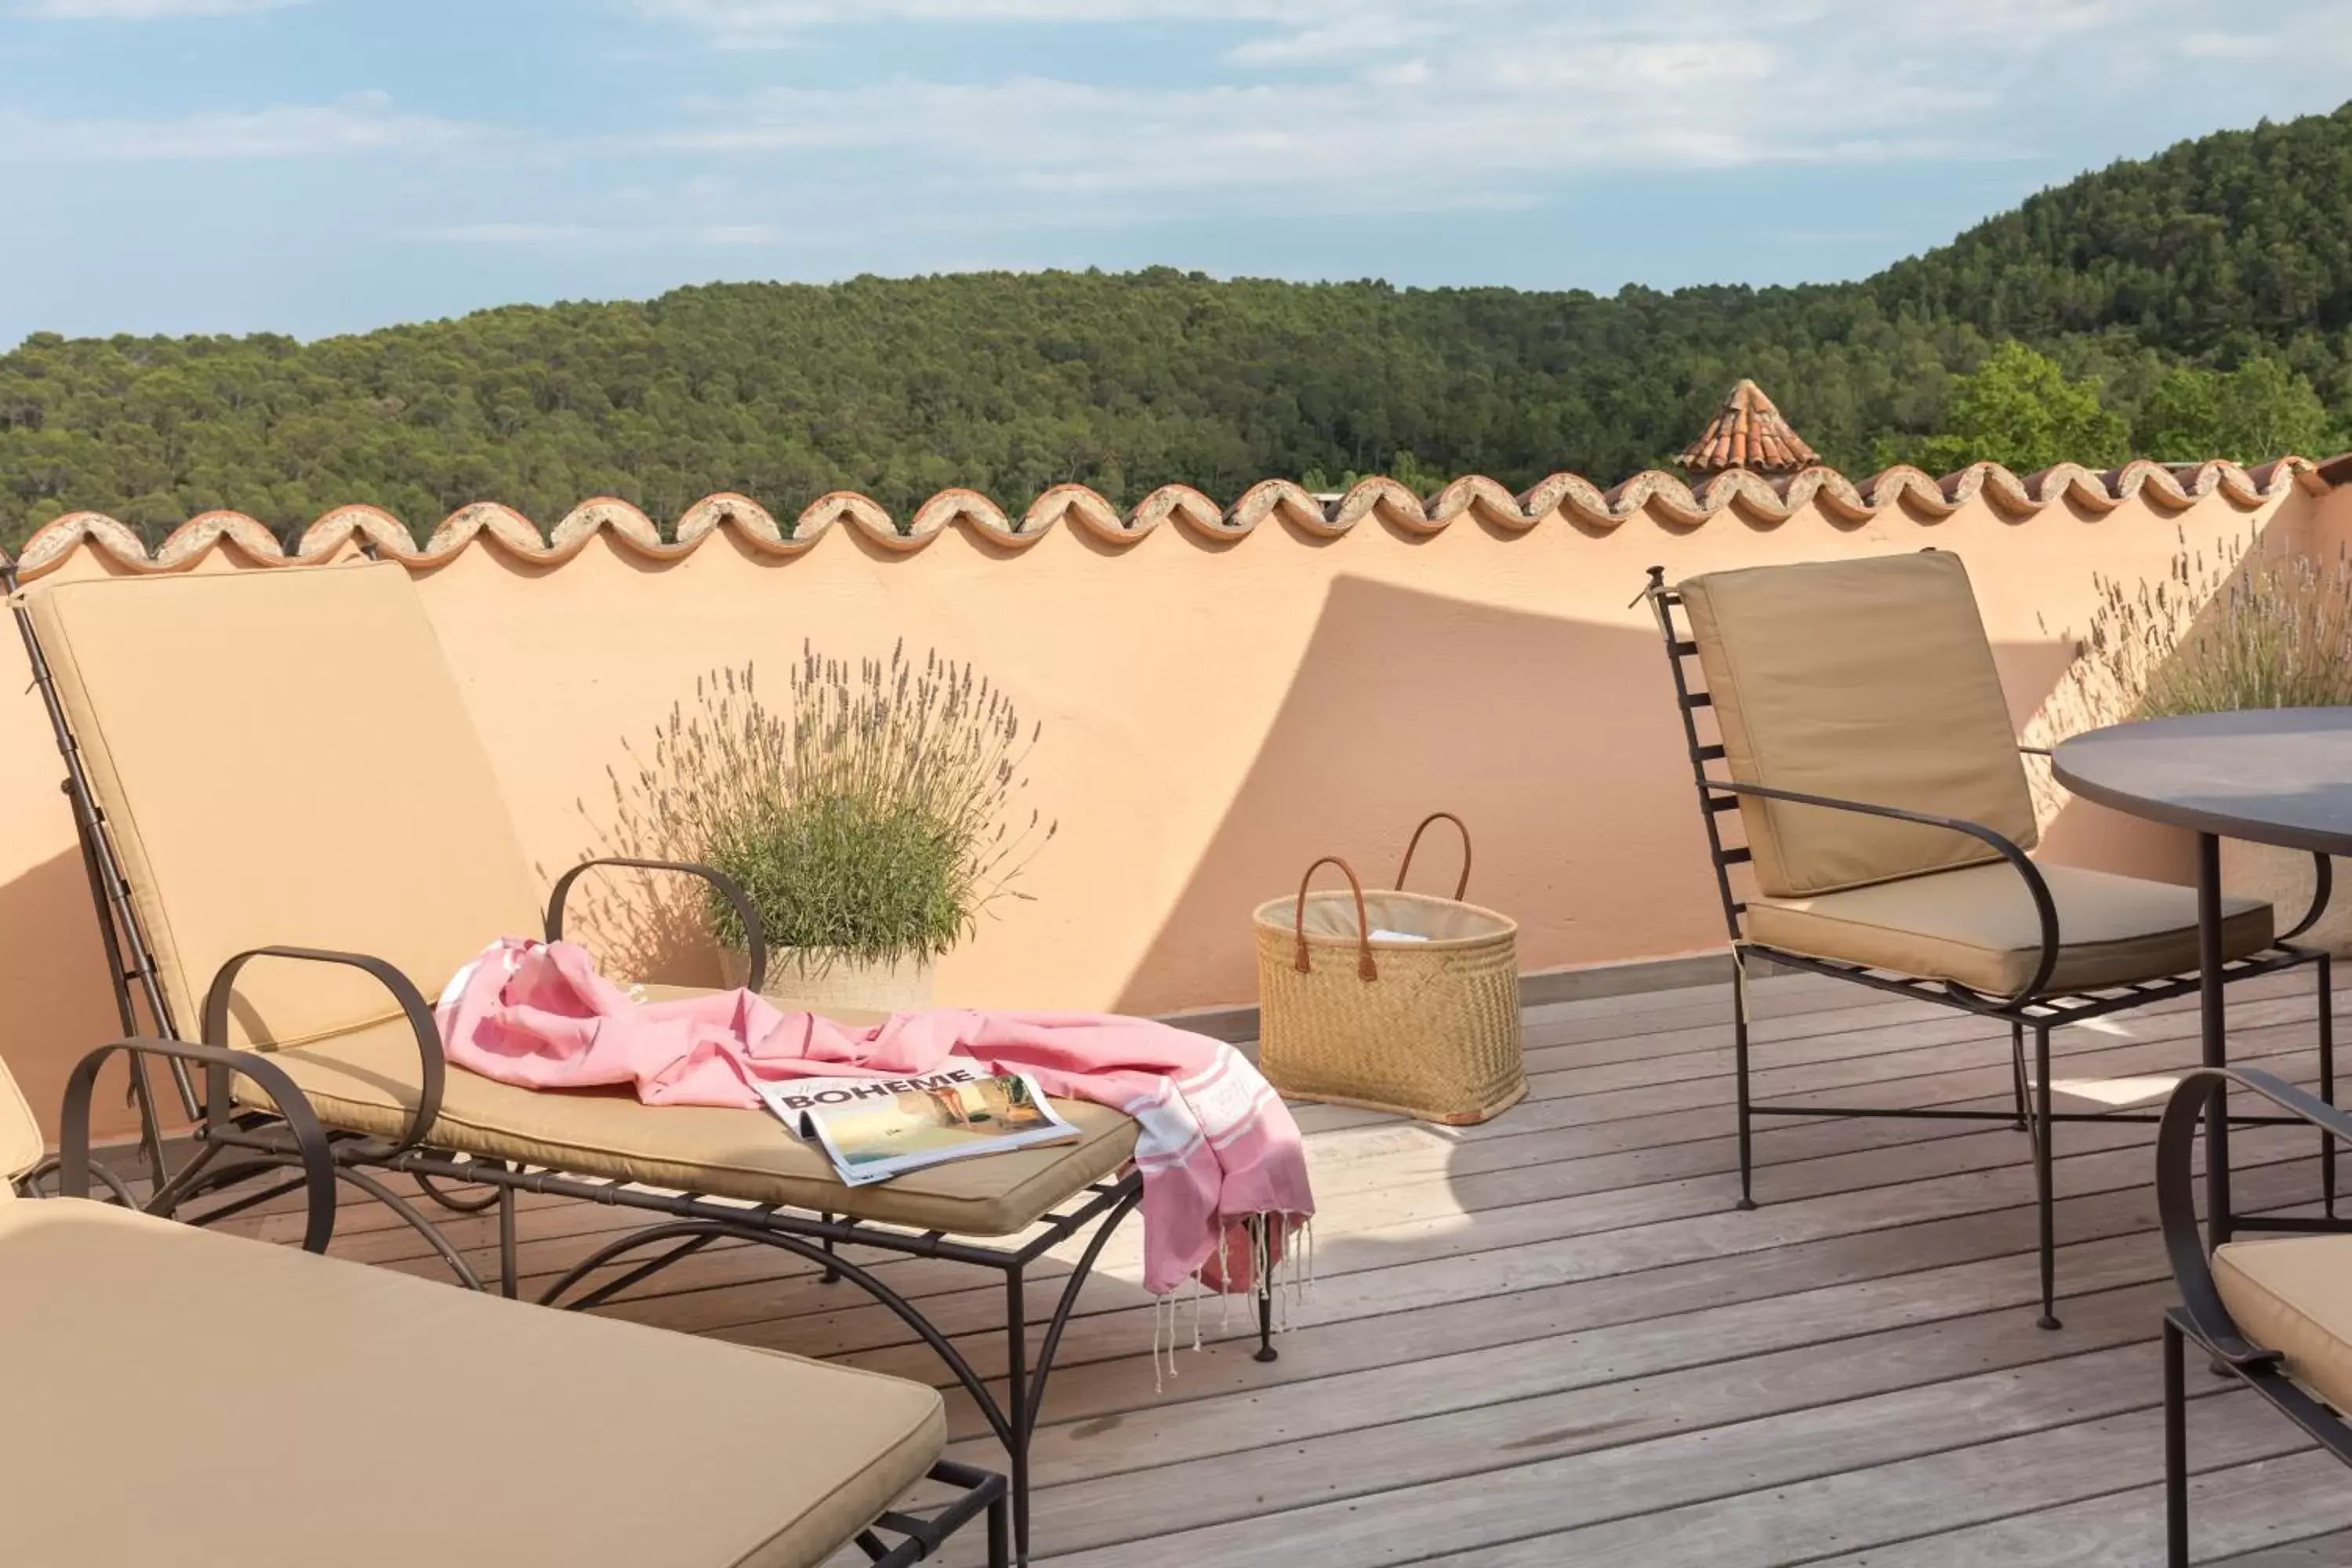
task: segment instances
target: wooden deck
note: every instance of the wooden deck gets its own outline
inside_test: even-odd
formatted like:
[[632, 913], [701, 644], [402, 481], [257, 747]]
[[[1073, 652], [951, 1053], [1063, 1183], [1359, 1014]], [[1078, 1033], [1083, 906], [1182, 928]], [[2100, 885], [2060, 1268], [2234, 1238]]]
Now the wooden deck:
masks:
[[[1115, 1240], [1066, 1342], [1037, 1442], [1035, 1555], [1065, 1568], [1445, 1565], [2134, 1564], [2161, 1561], [2158, 1317], [2171, 1290], [2154, 1227], [2149, 1127], [2062, 1127], [2058, 1167], [2062, 1331], [2039, 1331], [2028, 1140], [2002, 1124], [1763, 1121], [1759, 1212], [1735, 1213], [1727, 991], [1714, 987], [1541, 1007], [1528, 1015], [1531, 1099], [1489, 1126], [1451, 1131], [1325, 1107], [1304, 1107], [1319, 1201], [1313, 1289], [1270, 1367], [1249, 1359], [1243, 1317], [1210, 1303], [1156, 1390], [1132, 1229]], [[1808, 976], [1758, 983], [1759, 1094], [1929, 1105], [2007, 1104], [2008, 1039], [1980, 1021]], [[2263, 1568], [2352, 1563], [2352, 1477], [2232, 1383], [2191, 1375], [2199, 1560]], [[698, 1256], [607, 1310], [633, 1320], [940, 1381], [932, 1360], [888, 1314], [767, 1250], [734, 1247]], [[2178, 1007], [2062, 1032], [2058, 1081], [2130, 1078], [2195, 1058], [2195, 1012]], [[2315, 1078], [2308, 978], [2249, 985], [2233, 1006], [2233, 1057], [2307, 1082]], [[876, 1266], [956, 1332], [976, 1365], [1001, 1367], [1001, 1286], [954, 1265], [896, 1258]], [[2313, 1137], [2261, 1129], [2234, 1142], [2242, 1208], [2305, 1209], [2318, 1194]], [[632, 1217], [607, 1207], [530, 1202], [523, 1259], [542, 1280]], [[380, 1211], [347, 1210], [339, 1253], [431, 1274], [421, 1246]], [[961, 1456], [999, 1463], [969, 1409], [951, 1401]], [[454, 1226], [488, 1262], [487, 1220]], [[1043, 1316], [1057, 1281], [1039, 1280], [1032, 1312]]]

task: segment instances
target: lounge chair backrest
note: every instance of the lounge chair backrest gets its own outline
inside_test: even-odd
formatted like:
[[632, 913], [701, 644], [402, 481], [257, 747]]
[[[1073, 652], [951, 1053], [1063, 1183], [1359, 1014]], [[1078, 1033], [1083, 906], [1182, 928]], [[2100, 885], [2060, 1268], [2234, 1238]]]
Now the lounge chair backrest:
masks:
[[0, 1203], [9, 1202], [13, 1196], [9, 1184], [40, 1163], [45, 1152], [41, 1133], [30, 1108], [4, 1062], [0, 1062]]
[[[26, 598], [180, 1033], [194, 1037], [203, 994], [222, 963], [253, 946], [296, 945], [364, 952], [393, 962], [431, 998], [466, 961], [499, 935], [537, 933], [539, 889], [466, 704], [405, 569], [387, 563], [84, 581], [36, 586]], [[383, 989], [358, 972], [309, 963], [259, 963], [244, 972], [233, 1014], [233, 1044], [295, 1044], [398, 1016]]]
[[[1742, 569], [1703, 574], [1678, 584], [1721, 733], [1725, 763], [1733, 781], [1967, 819], [1994, 829], [2027, 848], [2036, 842], [2036, 818], [1993, 656], [1962, 562], [1949, 552], [1926, 552], [1860, 560]], [[1769, 897], [1801, 897], [1990, 860], [1998, 854], [1979, 840], [1944, 830], [1749, 797], [1740, 806], [1759, 887]]]

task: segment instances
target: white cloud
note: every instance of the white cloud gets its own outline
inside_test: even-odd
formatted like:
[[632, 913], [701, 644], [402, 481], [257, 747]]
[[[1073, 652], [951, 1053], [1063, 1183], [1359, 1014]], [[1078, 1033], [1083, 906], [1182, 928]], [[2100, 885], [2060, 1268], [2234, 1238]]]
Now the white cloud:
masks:
[[14, 112], [0, 120], [0, 158], [101, 162], [153, 161], [271, 160], [327, 157], [357, 153], [443, 152], [481, 143], [504, 134], [488, 127], [399, 110], [388, 94], [366, 91], [321, 105], [282, 105], [239, 110], [204, 110], [171, 118], [88, 117], [60, 118]]
[[[0, 115], [0, 160], [286, 160], [367, 154], [444, 161], [450, 202], [402, 226], [410, 237], [454, 246], [793, 248], [888, 231], [989, 247], [994, 236], [1092, 233], [1182, 219], [1296, 224], [1343, 216], [1409, 223], [1549, 205], [1579, 178], [1672, 180], [1680, 171], [1993, 160], [2038, 152], [2053, 119], [2137, 110], [2147, 94], [2199, 90], [2225, 54], [2231, 81], [2253, 80], [2308, 31], [2282, 17], [2260, 30], [2221, 32], [2203, 0], [1982, 0], [1933, 10], [1894, 0], [620, 0], [636, 14], [718, 50], [792, 44], [874, 20], [1013, 29], [1011, 38], [1077, 37], [1111, 66], [1097, 75], [861, 77], [898, 52], [845, 51], [827, 85], [740, 86], [794, 78], [758, 57], [713, 68], [688, 98], [649, 79], [616, 128], [527, 131], [406, 110], [385, 94], [162, 117]], [[33, 0], [54, 15], [216, 15], [299, 0]], [[1793, 230], [1876, 232], [1869, 213], [1790, 212]], [[558, 182], [513, 177], [534, 158], [571, 172]], [[2313, 16], [2342, 0], [2279, 0]], [[1187, 47], [1165, 47], [1181, 23]]]
[[[807, 33], [848, 24], [893, 21], [1109, 25], [1150, 21], [1307, 23], [1338, 8], [1328, 0], [633, 0], [632, 9], [650, 19], [684, 24], [729, 47], [766, 47], [784, 43]], [[1432, 0], [1441, 8], [1455, 0]]]
[[525, 222], [484, 222], [416, 228], [404, 231], [407, 237], [456, 246], [513, 247], [570, 245], [604, 238], [608, 231], [593, 226], [563, 223]]
[[[1175, 54], [1166, 70], [1108, 79], [894, 80], [764, 89], [693, 100], [653, 145], [726, 168], [749, 198], [807, 178], [809, 167], [858, 156], [877, 163], [906, 200], [909, 184], [966, 210], [991, 196], [1001, 222], [1028, 222], [1022, 202], [1181, 203], [1216, 216], [1437, 213], [1525, 204], [1560, 180], [1588, 174], [2026, 156], [2052, 115], [2096, 113], [2124, 94], [2189, 91], [2201, 67], [2177, 46], [2211, 9], [2203, 0], [1983, 0], [1937, 8], [1875, 0], [632, 0], [640, 15], [685, 27], [716, 48], [785, 44], [875, 19], [1084, 30], [1100, 45], [1138, 23], [1194, 25], [1207, 48]], [[2232, 56], [2254, 64], [2281, 58], [2300, 29], [2283, 20], [2233, 38]], [[2315, 14], [2330, 0], [2292, 0]]]
[[2195, 58], [2227, 60], [2261, 59], [2270, 52], [2273, 41], [2259, 35], [2234, 34], [2209, 30], [2185, 35], [2176, 42], [2183, 54]]
[[309, 3], [305, 0], [23, 0], [10, 9], [13, 15], [51, 20], [144, 20], [212, 17], [246, 15], [287, 8]]
[[605, 250], [668, 250], [683, 246], [722, 249], [744, 247], [772, 248], [787, 245], [821, 244], [821, 236], [771, 223], [690, 223], [656, 226], [628, 223], [491, 222], [408, 228], [401, 231], [403, 237], [446, 246], [512, 248], [559, 248], [593, 246]]
[[1952, 150], [1982, 134], [1954, 123], [1981, 115], [1991, 100], [1984, 88], [1947, 86], [1926, 64], [1885, 66], [1829, 90], [1790, 91], [1792, 77], [1811, 75], [1805, 50], [1759, 37], [1702, 46], [1652, 35], [1647, 27], [1531, 26], [1507, 39], [1463, 35], [1449, 47], [1360, 60], [1345, 72], [1240, 71], [1223, 79], [1130, 87], [1041, 78], [975, 84], [902, 79], [851, 87], [769, 89], [732, 99], [700, 100], [651, 144], [681, 155], [719, 160], [747, 190], [792, 168], [859, 154], [910, 165], [960, 205], [986, 192], [1042, 201], [1178, 200], [1209, 208], [1297, 215], [1429, 213], [1524, 204], [1544, 184], [1581, 174], [1826, 162], [1866, 163]]

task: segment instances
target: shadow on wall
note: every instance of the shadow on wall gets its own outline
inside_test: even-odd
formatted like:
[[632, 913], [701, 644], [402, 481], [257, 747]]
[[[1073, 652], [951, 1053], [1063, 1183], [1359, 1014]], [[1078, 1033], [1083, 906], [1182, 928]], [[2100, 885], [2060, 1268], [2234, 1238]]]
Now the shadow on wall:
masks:
[[[1689, 800], [1688, 764], [1664, 654], [1654, 628], [1508, 611], [1363, 579], [1338, 579], [1253, 765], [1116, 1005], [1132, 1013], [1255, 998], [1250, 912], [1259, 902], [1296, 891], [1297, 876], [1323, 854], [1346, 856], [1368, 884], [1389, 885], [1412, 825], [1438, 808], [1463, 816], [1477, 837], [1469, 899], [1520, 918], [1520, 967], [1528, 971], [1719, 948], [1725, 939], [1696, 809], [1659, 812], [1658, 799]], [[2019, 726], [2048, 700], [2072, 656], [2061, 639], [1998, 645], [2001, 677]], [[2126, 827], [2071, 817], [2052, 849], [2059, 859], [2127, 866], [2146, 848]], [[1450, 890], [1455, 850], [1433, 834], [1413, 879], [1427, 890]]]
[[[723, 985], [722, 965], [700, 882], [681, 876], [641, 873], [619, 868], [603, 868], [582, 879], [566, 900], [564, 936], [586, 949], [603, 973], [659, 985], [707, 988]], [[673, 858], [664, 847], [608, 832], [584, 854], [655, 858]], [[542, 864], [533, 866], [542, 886], [551, 886], [558, 873]]]
[[[106, 972], [101, 938], [79, 850], [54, 857], [0, 886], [0, 1050], [50, 1139], [54, 1139], [56, 1116], [71, 1068], [85, 1053], [121, 1034]], [[93, 1131], [100, 1139], [126, 1135], [136, 1130], [136, 1119], [115, 1089], [119, 1069], [110, 1068], [93, 1101]]]
[[[1459, 814], [1476, 836], [1471, 900], [1521, 915], [1522, 965], [1549, 968], [1607, 952], [1689, 951], [1720, 938], [1705, 916], [1709, 884], [1695, 812], [1628, 837], [1605, 829], [1610, 820], [1655, 824], [1644, 802], [1662, 787], [1688, 787], [1670, 688], [1654, 632], [1496, 608], [1351, 576], [1336, 580], [1261, 748], [1171, 910], [1118, 1000], [1130, 1013], [1255, 996], [1250, 912], [1261, 901], [1293, 891], [1307, 865], [1327, 853], [1346, 856], [1366, 879], [1388, 886], [1412, 825], [1435, 809]], [[1415, 879], [1450, 891], [1455, 850], [1433, 837]]]

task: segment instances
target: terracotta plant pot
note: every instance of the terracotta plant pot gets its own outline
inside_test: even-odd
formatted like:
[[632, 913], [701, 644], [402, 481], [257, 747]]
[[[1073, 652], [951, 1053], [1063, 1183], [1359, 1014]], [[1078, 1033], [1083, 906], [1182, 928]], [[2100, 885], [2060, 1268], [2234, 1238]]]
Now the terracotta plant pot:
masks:
[[[887, 1013], [926, 1010], [933, 1005], [933, 972], [929, 963], [908, 959], [895, 963], [864, 961], [809, 949], [772, 948], [761, 994], [788, 1011]], [[744, 984], [749, 973], [749, 955], [740, 949], [724, 949], [720, 952], [722, 978], [729, 986]]]
[[[2277, 929], [2282, 934], [2303, 918], [2310, 904], [2315, 886], [2314, 858], [2309, 852], [2223, 838], [2221, 845], [2222, 884], [2228, 893], [2266, 899], [2273, 904]], [[2333, 858], [2329, 907], [2311, 928], [2294, 939], [2297, 945], [2322, 948], [2339, 957], [2352, 956], [2352, 859]]]

